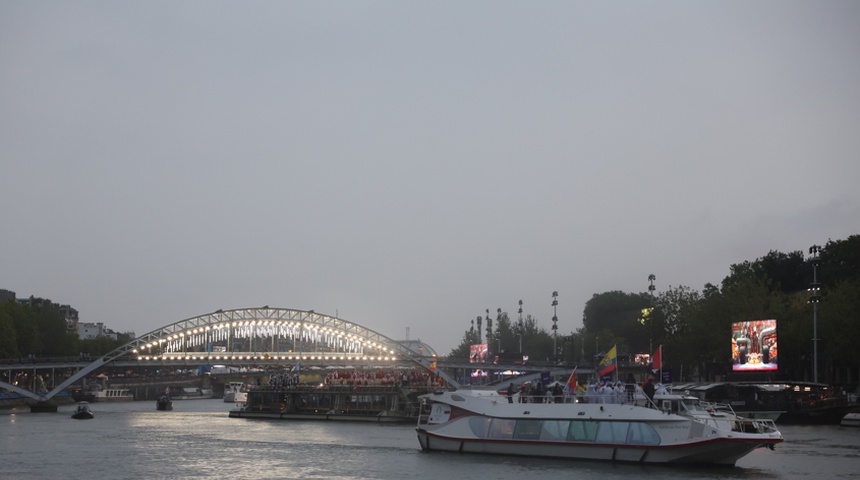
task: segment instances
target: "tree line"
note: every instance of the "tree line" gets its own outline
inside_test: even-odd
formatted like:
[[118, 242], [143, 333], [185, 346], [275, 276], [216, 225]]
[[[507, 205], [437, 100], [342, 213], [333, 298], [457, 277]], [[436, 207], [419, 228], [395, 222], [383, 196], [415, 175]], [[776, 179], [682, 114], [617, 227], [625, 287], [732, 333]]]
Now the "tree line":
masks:
[[[813, 308], [809, 303], [809, 288], [813, 281], [813, 263], [817, 261], [817, 279], [821, 286], [817, 317], [819, 379], [831, 383], [856, 383], [860, 360], [856, 352], [860, 341], [860, 235], [853, 235], [843, 240], [829, 240], [814, 257], [802, 251], [784, 253], [772, 250], [758, 259], [731, 265], [729, 275], [718, 285], [706, 283], [701, 291], [682, 285], [659, 291], [633, 293], [617, 291], [594, 294], [584, 307], [582, 328], [556, 338], [556, 351], [553, 351], [553, 336], [546, 330], [538, 327], [530, 314], [523, 322], [511, 321], [508, 314], [498, 310], [494, 325], [482, 337], [489, 346], [491, 357], [500, 352], [521, 352], [533, 360], [556, 360], [568, 365], [589, 364], [616, 344], [619, 354], [650, 353], [662, 344], [664, 367], [673, 371], [675, 380], [690, 379], [711, 380], [731, 371], [731, 323], [753, 320], [776, 319], [779, 345], [779, 379], [813, 379]], [[449, 356], [453, 358], [468, 358], [470, 346], [478, 337], [474, 324]]]
[[81, 353], [87, 353], [93, 356], [101, 356], [132, 340], [127, 335], [119, 334], [117, 341], [107, 337], [100, 337], [93, 339], [80, 339], [77, 332], [72, 333], [68, 332], [65, 319], [60, 312], [59, 305], [47, 300], [40, 299], [29, 304], [22, 304], [16, 301], [0, 302], [0, 358], [9, 359], [27, 358], [31, 356], [77, 356]]

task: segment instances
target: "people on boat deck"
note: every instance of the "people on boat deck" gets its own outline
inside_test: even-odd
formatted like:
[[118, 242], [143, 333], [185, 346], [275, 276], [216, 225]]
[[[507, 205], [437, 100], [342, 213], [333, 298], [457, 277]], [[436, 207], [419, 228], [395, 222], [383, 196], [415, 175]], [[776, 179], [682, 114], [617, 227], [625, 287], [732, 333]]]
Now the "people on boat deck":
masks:
[[625, 386], [622, 382], [618, 381], [615, 386], [615, 401], [614, 403], [618, 404], [622, 404], [626, 403], [627, 398]]
[[513, 395], [515, 392], [515, 388], [513, 382], [511, 382], [507, 390], [506, 394], [508, 402], [509, 403], [513, 403]]
[[586, 389], [585, 397], [588, 403], [598, 403], [597, 385], [593, 383], [589, 383]]
[[564, 389], [563, 388], [560, 383], [556, 383], [551, 392], [555, 403], [562, 403], [564, 399], [563, 398]]
[[655, 386], [653, 382], [653, 378], [649, 377], [646, 381], [642, 388], [646, 396], [651, 403], [655, 394]]
[[577, 401], [585, 402], [586, 387], [584, 384], [578, 384], [575, 390], [575, 397], [579, 400]]

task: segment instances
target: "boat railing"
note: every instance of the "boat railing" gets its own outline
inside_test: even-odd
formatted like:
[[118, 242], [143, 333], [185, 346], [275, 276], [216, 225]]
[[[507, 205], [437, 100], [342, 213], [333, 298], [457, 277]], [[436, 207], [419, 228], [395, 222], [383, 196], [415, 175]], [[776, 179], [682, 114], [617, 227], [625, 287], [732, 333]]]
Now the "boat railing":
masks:
[[710, 414], [710, 418], [716, 423], [715, 415], [724, 414], [724, 418], [730, 420], [732, 426], [732, 430], [747, 433], [768, 433], [779, 432], [774, 420], [770, 419], [758, 419], [743, 417], [737, 414], [734, 410], [731, 405], [722, 403], [701, 401], [700, 404]]

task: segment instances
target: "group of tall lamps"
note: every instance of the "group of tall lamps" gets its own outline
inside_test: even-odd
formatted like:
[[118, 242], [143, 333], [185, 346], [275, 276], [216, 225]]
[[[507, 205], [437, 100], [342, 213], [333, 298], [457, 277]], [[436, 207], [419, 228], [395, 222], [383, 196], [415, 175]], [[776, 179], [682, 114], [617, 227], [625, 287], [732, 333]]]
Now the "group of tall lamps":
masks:
[[[813, 382], [818, 383], [818, 350], [817, 317], [817, 306], [821, 299], [821, 286], [817, 277], [817, 269], [820, 264], [819, 253], [823, 250], [820, 246], [814, 245], [809, 248], [810, 260], [813, 270], [813, 280], [809, 287], [809, 301], [813, 306]], [[553, 309], [552, 325], [553, 347], [554, 360], [557, 360], [558, 353], [557, 344], [558, 319], [557, 314], [558, 298], [558, 291], [553, 291], [551, 305]], [[488, 344], [492, 338], [492, 321], [489, 310], [486, 309], [484, 318], [477, 316], [476, 320], [472, 320], [472, 331], [475, 332], [475, 322], [477, 322], [477, 343], [481, 343], [481, 336], [482, 320], [486, 319], [486, 336]], [[518, 317], [516, 331], [519, 342], [519, 351], [522, 352], [522, 344], [524, 332], [523, 314], [523, 300], [518, 300]], [[651, 308], [654, 309], [654, 293], [656, 288], [654, 284], [656, 277], [653, 273], [648, 275], [648, 289], [651, 299]], [[649, 352], [653, 352], [653, 312], [649, 316]], [[497, 308], [497, 320], [501, 319], [502, 309]], [[498, 341], [498, 349], [501, 350], [501, 337]]]

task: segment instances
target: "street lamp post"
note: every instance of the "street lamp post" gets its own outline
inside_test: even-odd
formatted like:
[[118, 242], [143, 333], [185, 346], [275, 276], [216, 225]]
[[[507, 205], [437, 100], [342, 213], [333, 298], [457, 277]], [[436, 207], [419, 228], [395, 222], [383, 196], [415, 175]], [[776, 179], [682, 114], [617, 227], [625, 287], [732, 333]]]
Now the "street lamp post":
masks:
[[558, 321], [557, 314], [557, 307], [558, 303], [557, 299], [558, 293], [557, 291], [553, 291], [552, 296], [553, 299], [552, 304], [554, 312], [553, 319], [552, 317], [553, 324], [552, 328], [553, 332], [553, 357], [556, 362], [557, 360], [557, 329], [558, 331], [557, 322]]
[[486, 314], [485, 318], [486, 322], [486, 342], [488, 346], [488, 356], [490, 349], [492, 342], [492, 335], [493, 331], [492, 326], [492, 319], [490, 318], [490, 314], [489, 309], [486, 309]]
[[522, 353], [522, 345], [523, 329], [524, 329], [522, 316], [523, 308], [522, 310], [523, 301], [519, 299], [519, 306], [518, 313], [519, 315], [517, 328], [519, 340], [519, 353]]
[[650, 294], [651, 300], [651, 310], [648, 315], [649, 333], [649, 354], [653, 354], [653, 319], [654, 297], [654, 293], [655, 289], [654, 282], [656, 280], [656, 276], [653, 273], [648, 276], [649, 285], [648, 289]]
[[501, 329], [500, 331], [502, 312], [501, 308], [497, 308], [496, 327], [496, 332], [497, 342], [498, 348], [497, 353], [502, 353], [501, 342]]
[[810, 285], [809, 292], [810, 294], [809, 301], [813, 306], [813, 382], [818, 383], [818, 348], [817, 321], [817, 306], [821, 298], [821, 286], [817, 279], [817, 268], [820, 262], [818, 255], [821, 250], [820, 246], [814, 245], [809, 248], [809, 252], [812, 256], [811, 260], [813, 268], [813, 281]]

